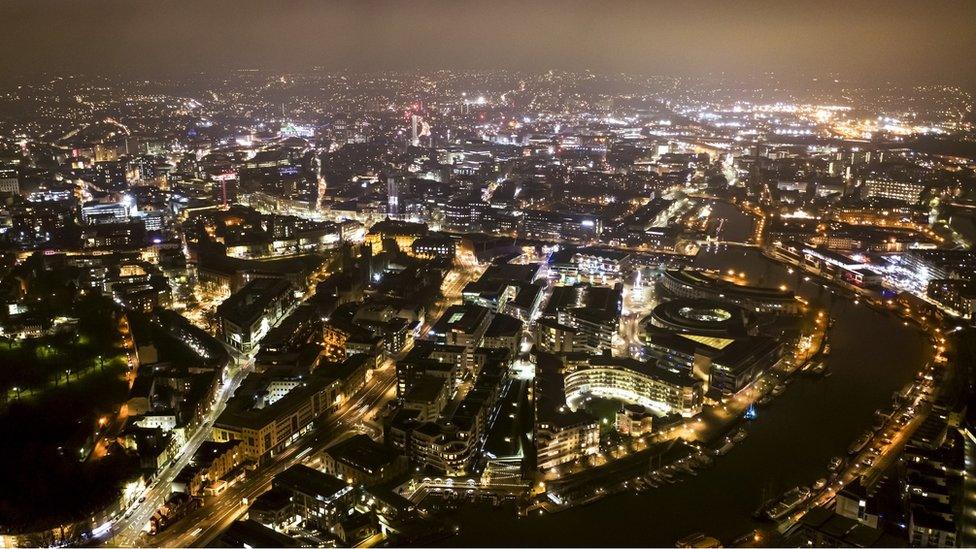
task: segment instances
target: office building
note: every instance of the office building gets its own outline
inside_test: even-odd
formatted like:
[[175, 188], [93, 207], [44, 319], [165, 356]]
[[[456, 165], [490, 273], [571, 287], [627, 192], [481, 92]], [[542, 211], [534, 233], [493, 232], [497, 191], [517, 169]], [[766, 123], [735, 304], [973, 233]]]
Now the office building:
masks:
[[322, 471], [352, 484], [374, 485], [390, 481], [406, 471], [406, 458], [383, 445], [375, 442], [364, 434], [359, 434], [335, 444], [322, 452]]
[[285, 280], [274, 278], [258, 278], [249, 282], [218, 306], [217, 313], [220, 320], [220, 332], [223, 340], [237, 351], [246, 354], [254, 350], [262, 337], [280, 320], [287, 314], [295, 299], [292, 285]]

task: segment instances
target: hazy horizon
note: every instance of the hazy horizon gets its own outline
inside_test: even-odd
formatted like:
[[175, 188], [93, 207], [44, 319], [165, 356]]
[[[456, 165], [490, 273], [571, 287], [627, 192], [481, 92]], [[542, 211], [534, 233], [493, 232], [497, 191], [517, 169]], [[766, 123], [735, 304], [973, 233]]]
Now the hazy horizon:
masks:
[[910, 84], [941, 82], [973, 87], [976, 83], [976, 66], [970, 58], [976, 47], [976, 2], [817, 2], [753, 0], [733, 3], [591, 2], [545, 0], [534, 2], [449, 2], [438, 0], [407, 2], [212, 1], [202, 2], [93, 0], [86, 2], [51, 0], [34, 2], [11, 1], [0, 4], [0, 17], [7, 22], [0, 45], [7, 54], [0, 59], [0, 68], [8, 79], [22, 79], [46, 73], [190, 76], [196, 73], [252, 68], [281, 71], [315, 68], [358, 71], [453, 69], [557, 70], [692, 76], [726, 74], [735, 77], [752, 77], [767, 72], [789, 75], [836, 75], [849, 80]]

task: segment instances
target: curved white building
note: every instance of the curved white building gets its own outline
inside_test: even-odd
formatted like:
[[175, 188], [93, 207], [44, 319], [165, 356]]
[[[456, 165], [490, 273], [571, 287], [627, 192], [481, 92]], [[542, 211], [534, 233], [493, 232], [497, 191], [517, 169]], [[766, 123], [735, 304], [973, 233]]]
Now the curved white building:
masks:
[[605, 356], [588, 356], [583, 361], [574, 363], [575, 369], [564, 376], [566, 403], [573, 409], [589, 395], [637, 404], [662, 413], [678, 413], [688, 418], [702, 412], [703, 386], [700, 380], [656, 368], [650, 364], [631, 359]]

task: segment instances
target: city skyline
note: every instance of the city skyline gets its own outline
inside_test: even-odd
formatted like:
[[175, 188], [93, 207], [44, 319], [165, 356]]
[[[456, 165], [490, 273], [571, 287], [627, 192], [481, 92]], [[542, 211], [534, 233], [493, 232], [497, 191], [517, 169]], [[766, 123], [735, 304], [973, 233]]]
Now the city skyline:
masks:
[[976, 3], [846, 2], [497, 2], [124, 2], [0, 2], [0, 74], [0, 460], [0, 547], [976, 547], [976, 95], [972, 88]]

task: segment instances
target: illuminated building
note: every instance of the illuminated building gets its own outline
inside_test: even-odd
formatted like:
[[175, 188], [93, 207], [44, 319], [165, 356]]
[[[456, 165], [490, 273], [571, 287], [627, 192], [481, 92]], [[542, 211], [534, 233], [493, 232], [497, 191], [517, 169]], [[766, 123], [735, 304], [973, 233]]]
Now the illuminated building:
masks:
[[540, 470], [544, 470], [584, 458], [600, 452], [600, 421], [592, 415], [582, 410], [572, 410], [566, 403], [566, 394], [563, 382], [563, 375], [559, 368], [559, 364], [541, 359], [536, 366], [536, 374], [533, 383], [533, 399], [535, 403], [535, 423], [531, 438], [535, 444], [537, 465]]
[[449, 236], [445, 235], [426, 235], [418, 238], [412, 242], [409, 248], [415, 256], [423, 258], [445, 258], [454, 259], [456, 246], [455, 240]]
[[538, 412], [533, 435], [536, 448], [538, 469], [543, 470], [599, 453], [600, 433], [600, 425], [597, 419], [586, 413], [567, 409], [563, 412], [543, 413]]
[[578, 307], [560, 313], [559, 318], [560, 322], [574, 327], [577, 331], [576, 336], [586, 350], [595, 353], [599, 353], [611, 350], [613, 345], [613, 337], [617, 333], [620, 319], [620, 311], [582, 307]]
[[249, 376], [231, 399], [214, 424], [213, 439], [217, 441], [241, 440], [245, 459], [252, 463], [260, 463], [284, 448], [308, 429], [317, 417], [334, 412], [348, 393], [344, 392], [346, 380], [342, 373], [332, 368], [321, 367], [308, 376], [282, 378], [269, 374], [253, 374]]
[[401, 398], [403, 409], [417, 411], [417, 421], [433, 421], [437, 419], [447, 404], [453, 391], [450, 377], [441, 375], [436, 371], [425, 371], [418, 381], [414, 382]]
[[407, 181], [403, 178], [391, 175], [387, 179], [387, 214], [393, 216], [397, 216], [403, 212], [401, 205], [401, 199], [405, 193], [409, 190]]
[[471, 355], [474, 349], [480, 345], [487, 329], [495, 315], [489, 309], [475, 305], [453, 305], [447, 309], [430, 330], [430, 335], [433, 340], [441, 344], [461, 346], [467, 349], [468, 357], [468, 370], [473, 374], [477, 374]]
[[493, 234], [514, 234], [520, 225], [521, 219], [519, 212], [511, 209], [503, 209], [491, 207], [478, 208], [475, 215], [480, 229]]
[[903, 266], [908, 270], [912, 272], [922, 281], [956, 278], [961, 279], [971, 279], [976, 271], [976, 251], [970, 250], [940, 250], [936, 249], [930, 250], [913, 249], [908, 251], [902, 256]]
[[425, 422], [411, 431], [409, 437], [410, 460], [422, 468], [429, 469], [450, 476], [462, 476], [466, 474], [469, 463], [473, 456], [473, 448], [472, 441], [468, 438], [464, 438], [462, 433], [436, 422]]
[[801, 302], [796, 299], [793, 292], [779, 289], [740, 285], [726, 281], [705, 273], [687, 270], [667, 270], [660, 280], [661, 287], [675, 297], [700, 298], [729, 302], [746, 309], [762, 313], [785, 314], [797, 314], [801, 312]]
[[492, 349], [482, 353], [485, 362], [473, 385], [450, 417], [422, 423], [410, 430], [406, 444], [412, 462], [419, 467], [450, 476], [459, 476], [467, 474], [472, 466], [479, 459], [490, 429], [498, 414], [499, 403], [510, 383], [507, 373], [508, 365], [507, 353], [498, 349]]
[[550, 261], [552, 269], [563, 277], [575, 280], [586, 279], [593, 283], [614, 283], [620, 280], [622, 276], [632, 268], [632, 259], [631, 254], [613, 249], [589, 247], [583, 248], [566, 248], [552, 254]]
[[406, 470], [406, 459], [383, 445], [375, 442], [366, 435], [359, 434], [331, 446], [322, 452], [322, 471], [351, 484], [362, 484], [369, 485], [382, 483], [391, 480]]
[[936, 513], [927, 513], [923, 508], [913, 507], [909, 519], [909, 542], [912, 547], [956, 547], [957, 531], [955, 522]]
[[867, 179], [864, 183], [864, 193], [865, 197], [880, 197], [901, 200], [913, 205], [918, 202], [925, 187], [923, 183], [911, 181], [900, 180], [896, 180], [888, 178], [876, 178], [872, 179]]
[[146, 233], [144, 225], [141, 221], [129, 222], [107, 223], [91, 225], [84, 228], [82, 236], [83, 246], [88, 249], [104, 249], [137, 248], [146, 245]]
[[155, 279], [142, 282], [127, 282], [114, 285], [112, 291], [114, 299], [123, 306], [130, 309], [148, 313], [158, 308], [164, 309], [169, 307], [172, 301], [170, 284], [166, 283], [165, 279]]
[[95, 181], [102, 189], [117, 189], [124, 188], [127, 183], [125, 167], [122, 162], [115, 160], [109, 160], [111, 161], [95, 162]]
[[701, 299], [676, 299], [658, 306], [641, 325], [640, 337], [646, 356], [655, 359], [659, 367], [684, 376], [700, 380], [705, 383], [706, 393], [716, 397], [735, 393], [777, 362], [784, 346], [773, 338], [751, 335], [754, 327], [744, 309], [717, 301]]
[[509, 314], [524, 321], [528, 321], [537, 310], [543, 295], [541, 286], [534, 284], [540, 274], [540, 268], [536, 265], [520, 265], [505, 264], [490, 266], [477, 281], [468, 283], [461, 292], [464, 302], [482, 306], [497, 312]]
[[394, 239], [401, 250], [410, 250], [413, 242], [419, 238], [428, 234], [428, 226], [424, 223], [415, 223], [396, 221], [388, 219], [375, 223], [365, 237], [364, 243], [372, 247], [375, 254], [378, 253], [384, 239]]
[[522, 339], [523, 327], [523, 322], [516, 318], [506, 314], [496, 314], [484, 333], [483, 346], [489, 348], [503, 348], [508, 350], [511, 356], [517, 356]]
[[901, 477], [907, 502], [909, 543], [914, 547], [954, 547], [959, 536], [957, 510], [966, 493], [955, 490], [953, 486], [962, 455], [950, 450], [952, 443], [946, 443], [954, 438], [949, 436], [948, 411], [945, 407], [936, 405], [906, 445], [901, 461], [905, 472]]
[[854, 285], [862, 287], [880, 286], [883, 280], [883, 276], [867, 267], [860, 267], [853, 269], [846, 269], [842, 270], [841, 275], [842, 279]]
[[93, 203], [83, 206], [81, 210], [81, 215], [83, 223], [87, 224], [110, 223], [124, 222], [128, 220], [131, 208], [131, 204], [119, 203]]
[[565, 381], [566, 402], [572, 406], [579, 406], [586, 397], [595, 396], [636, 404], [663, 413], [675, 412], [687, 417], [694, 416], [702, 411], [703, 383], [699, 380], [658, 368], [652, 363], [641, 362], [630, 358], [586, 355], [567, 357], [567, 371]]
[[897, 227], [917, 229], [927, 224], [928, 218], [928, 213], [926, 209], [919, 206], [914, 207], [883, 200], [838, 204], [831, 208], [829, 215], [833, 220], [854, 225], [870, 225], [886, 227]]
[[652, 432], [654, 415], [640, 405], [632, 404], [624, 404], [619, 412], [617, 412], [615, 419], [615, 424], [617, 431], [623, 435], [634, 437], [639, 437]]
[[874, 227], [870, 226], [830, 226], [827, 230], [825, 244], [827, 248], [848, 251], [899, 252], [904, 250], [911, 245], [928, 241], [925, 237], [918, 233], [906, 229]]
[[872, 528], [877, 528], [879, 517], [877, 501], [869, 495], [862, 483], [860, 477], [846, 486], [837, 494], [835, 511], [838, 515], [855, 520]]
[[477, 281], [469, 283], [462, 290], [463, 302], [488, 308], [497, 312], [501, 312], [509, 301], [514, 300], [519, 291], [519, 286], [514, 282], [493, 279], [487, 280], [483, 277]]
[[0, 164], [0, 193], [20, 194], [20, 184], [16, 167]]
[[503, 309], [504, 312], [526, 322], [535, 317], [538, 311], [545, 293], [542, 287], [534, 284], [522, 284], [514, 300], [508, 301]]
[[574, 286], [559, 286], [554, 289], [543, 315], [551, 319], [555, 318], [558, 323], [574, 328], [576, 332], [574, 343], [591, 352], [599, 353], [612, 348], [613, 337], [618, 331], [622, 301], [622, 283], [611, 288], [578, 284]]
[[976, 313], [976, 281], [972, 280], [948, 279], [929, 280], [926, 293], [929, 298], [958, 313], [964, 318], [973, 318]]
[[366, 326], [356, 322], [338, 318], [332, 318], [323, 325], [323, 341], [326, 353], [332, 360], [339, 360], [358, 355], [366, 355], [371, 357], [374, 362], [385, 355], [386, 350], [384, 337], [375, 334]]
[[719, 301], [706, 299], [673, 299], [657, 306], [644, 321], [656, 327], [665, 329], [670, 332], [703, 336], [733, 338], [746, 335], [750, 328], [746, 311], [740, 307]]
[[271, 278], [256, 278], [232, 295], [218, 306], [217, 313], [220, 319], [220, 333], [225, 342], [241, 353], [250, 353], [256, 346], [260, 340], [288, 311], [294, 301], [293, 288], [286, 280]]
[[576, 328], [562, 324], [554, 319], [542, 318], [535, 323], [535, 344], [542, 350], [556, 354], [581, 352], [585, 350], [584, 342], [578, 337]]
[[240, 440], [231, 440], [226, 442], [204, 441], [193, 456], [191, 463], [193, 470], [192, 485], [200, 487], [196, 490], [190, 490], [191, 494], [196, 496], [204, 492], [212, 494], [223, 489], [232, 473], [242, 473], [240, 466], [243, 462], [244, 458]]
[[321, 316], [314, 306], [307, 304], [302, 304], [286, 317], [275, 327], [270, 330], [262, 340], [260, 356], [264, 354], [282, 354], [302, 351], [308, 343], [319, 334], [322, 327]]
[[287, 494], [292, 503], [294, 512], [310, 525], [327, 529], [340, 520], [350, 506], [354, 503], [355, 489], [346, 482], [332, 475], [321, 472], [301, 464], [296, 464], [275, 476], [272, 482], [272, 490]]
[[448, 229], [461, 232], [467, 232], [474, 229], [474, 225], [472, 221], [472, 209], [469, 203], [463, 200], [451, 200], [444, 208], [445, 225]]
[[527, 236], [549, 240], [561, 240], [565, 239], [581, 241], [587, 241], [597, 237], [602, 233], [603, 227], [602, 221], [598, 216], [565, 212], [555, 212], [536, 210], [526, 210], [523, 216], [522, 230]]
[[463, 346], [434, 344], [428, 341], [418, 341], [407, 357], [397, 361], [396, 368], [398, 397], [403, 398], [424, 376], [431, 375], [446, 379], [448, 395], [453, 395], [460, 383], [469, 361], [467, 349]]
[[721, 353], [712, 359], [709, 374], [709, 391], [724, 395], [729, 395], [737, 393], [754, 380], [764, 371], [773, 366], [782, 356], [784, 347], [783, 343], [772, 338], [760, 336], [745, 339], [738, 339], [721, 348]]

